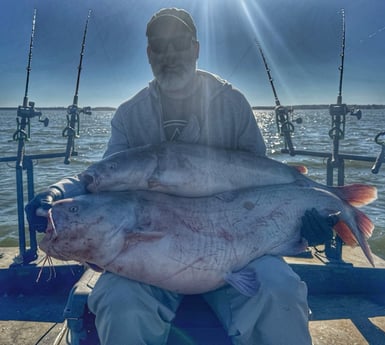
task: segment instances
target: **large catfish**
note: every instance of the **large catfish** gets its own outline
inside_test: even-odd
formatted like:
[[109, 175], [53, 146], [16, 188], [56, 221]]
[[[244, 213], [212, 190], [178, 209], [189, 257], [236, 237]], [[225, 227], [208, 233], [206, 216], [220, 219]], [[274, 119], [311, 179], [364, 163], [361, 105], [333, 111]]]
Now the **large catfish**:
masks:
[[300, 186], [312, 186], [331, 191], [342, 199], [355, 206], [361, 206], [369, 203], [377, 198], [376, 187], [360, 184], [338, 187], [330, 187], [318, 183], [303, 175], [305, 167], [294, 167], [266, 157], [261, 157], [249, 152], [221, 149], [205, 146], [171, 142], [165, 142], [157, 146], [149, 145], [130, 149], [114, 154], [88, 167], [81, 175], [90, 192], [111, 191], [144, 190], [158, 191], [180, 196], [193, 197], [210, 196], [218, 193], [252, 187], [278, 184], [295, 183]]
[[312, 187], [300, 187], [286, 184], [254, 188], [202, 198], [187, 198], [152, 192], [112, 192], [88, 194], [55, 202], [50, 212], [49, 225], [39, 247], [48, 255], [60, 259], [91, 263], [122, 276], [183, 294], [203, 293], [229, 283], [248, 296], [254, 294], [258, 288], [258, 278], [245, 267], [251, 261], [266, 254], [285, 255], [300, 253], [306, 248], [307, 244], [300, 234], [301, 218], [306, 210], [313, 207], [322, 215], [337, 214], [339, 220], [334, 229], [348, 245], [360, 245], [369, 261], [374, 264], [367, 240], [373, 231], [373, 225], [366, 215], [330, 192]]

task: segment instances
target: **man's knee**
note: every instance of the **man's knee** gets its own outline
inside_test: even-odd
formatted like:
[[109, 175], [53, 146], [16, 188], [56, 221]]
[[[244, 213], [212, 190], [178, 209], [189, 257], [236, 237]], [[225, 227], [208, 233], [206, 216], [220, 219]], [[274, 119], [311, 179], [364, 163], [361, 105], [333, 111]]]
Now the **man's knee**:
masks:
[[113, 311], [111, 312], [122, 310], [126, 310], [128, 305], [129, 306], [128, 310], [136, 307], [134, 306], [140, 302], [141, 293], [138, 293], [138, 284], [135, 282], [115, 275], [110, 273], [104, 273], [97, 282], [94, 288], [88, 297], [88, 306], [91, 311], [96, 314], [100, 312]]
[[135, 315], [135, 311], [146, 310], [151, 313], [159, 313], [166, 320], [170, 320], [174, 316], [174, 312], [177, 308], [183, 296], [168, 291], [121, 277], [110, 273], [106, 273], [101, 276], [95, 286], [88, 298], [90, 310], [96, 314], [101, 310], [108, 309], [114, 312], [127, 312]]
[[89, 308], [96, 316], [96, 325], [99, 336], [103, 344], [124, 344], [123, 339], [131, 339], [132, 343], [139, 344], [163, 344], [166, 342], [171, 322], [175, 315], [175, 311], [180, 303], [181, 296], [170, 292], [123, 278], [112, 274], [108, 273], [102, 275], [99, 279], [88, 299]]

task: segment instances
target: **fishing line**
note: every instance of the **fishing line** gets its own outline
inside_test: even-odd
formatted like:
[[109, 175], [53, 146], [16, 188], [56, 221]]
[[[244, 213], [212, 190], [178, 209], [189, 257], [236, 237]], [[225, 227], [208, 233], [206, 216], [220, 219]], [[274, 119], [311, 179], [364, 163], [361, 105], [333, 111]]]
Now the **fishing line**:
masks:
[[378, 29], [370, 34], [369, 34], [364, 38], [366, 39], [361, 39], [358, 41], [360, 44], [365, 43], [365, 42], [374, 38], [379, 34], [381, 34], [384, 30], [385, 32], [385, 26], [383, 27], [382, 27]]
[[[350, 42], [350, 46], [345, 50], [348, 52], [352, 50], [357, 48], [352, 47], [352, 43], [358, 42], [361, 45], [371, 40], [377, 39], [377, 37], [385, 32], [385, 26], [382, 26], [368, 34], [366, 34], [364, 38], [356, 40], [351, 40]], [[339, 11], [338, 13], [340, 13]]]
[[238, 61], [235, 65], [235, 66], [229, 75], [229, 79], [231, 78], [233, 74], [234, 74], [241, 64], [241, 63], [246, 56], [247, 56], [254, 44], [252, 42], [245, 51], [243, 55], [240, 57]]

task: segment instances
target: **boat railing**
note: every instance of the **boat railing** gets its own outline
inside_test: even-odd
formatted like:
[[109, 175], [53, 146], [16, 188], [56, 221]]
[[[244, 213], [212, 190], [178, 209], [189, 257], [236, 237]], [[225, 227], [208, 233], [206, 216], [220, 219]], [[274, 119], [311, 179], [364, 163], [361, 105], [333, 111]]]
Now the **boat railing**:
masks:
[[22, 264], [27, 264], [37, 259], [37, 244], [36, 231], [29, 229], [30, 248], [28, 250], [25, 231], [24, 197], [23, 169], [26, 171], [27, 179], [27, 189], [28, 201], [32, 200], [34, 196], [34, 185], [33, 162], [35, 160], [59, 158], [64, 158], [64, 164], [69, 164], [72, 156], [77, 156], [75, 149], [75, 139], [79, 137], [80, 123], [79, 115], [83, 113], [87, 115], [91, 115], [91, 107], [78, 107], [78, 94], [88, 25], [92, 11], [89, 9], [84, 29], [80, 53], [75, 92], [72, 105], [67, 108], [67, 125], [63, 131], [62, 136], [67, 138], [67, 143], [65, 152], [45, 154], [25, 155], [25, 143], [30, 140], [30, 133], [31, 119], [36, 117], [47, 127], [49, 123], [48, 118], [42, 118], [42, 113], [35, 110], [35, 103], [28, 100], [28, 94], [35, 29], [37, 10], [34, 9], [32, 21], [32, 27], [30, 39], [26, 79], [25, 90], [23, 101], [23, 105], [18, 107], [17, 112], [17, 129], [13, 135], [13, 140], [18, 142], [17, 156], [0, 158], [0, 162], [15, 162], [16, 174], [16, 184], [17, 206], [18, 222], [19, 254], [15, 261], [15, 265]]
[[[381, 151], [377, 157], [364, 156], [349, 154], [343, 154], [339, 152], [339, 142], [345, 138], [345, 130], [346, 118], [349, 114], [360, 120], [362, 116], [361, 110], [350, 107], [346, 104], [342, 102], [342, 88], [344, 67], [345, 47], [345, 11], [341, 8], [342, 24], [341, 51], [340, 55], [341, 59], [341, 63], [338, 68], [339, 72], [339, 85], [337, 99], [337, 103], [329, 105], [329, 113], [331, 117], [331, 128], [328, 133], [332, 141], [332, 148], [331, 152], [322, 152], [303, 150], [297, 150], [293, 143], [292, 135], [295, 129], [293, 122], [298, 124], [302, 123], [302, 119], [297, 117], [294, 121], [294, 112], [293, 107], [288, 108], [280, 103], [268, 63], [261, 46], [257, 40], [257, 45], [261, 55], [262, 59], [275, 100], [275, 116], [278, 133], [284, 138], [283, 143], [284, 147], [281, 152], [292, 156], [301, 155], [327, 158], [326, 173], [326, 184], [330, 186], [334, 186], [334, 171], [337, 170], [337, 177], [336, 184], [340, 186], [344, 185], [345, 167], [345, 160], [353, 160], [358, 161], [375, 162], [371, 170], [374, 175], [378, 173], [383, 162], [385, 162], [385, 131], [378, 133], [375, 138], [375, 142], [381, 146]], [[337, 235], [328, 242], [324, 245], [326, 257], [334, 262], [342, 262], [342, 241]]]
[[[17, 204], [18, 226], [19, 255], [15, 259], [15, 264], [27, 264], [37, 259], [37, 240], [36, 231], [29, 229], [29, 248], [27, 248], [27, 239], [25, 225], [24, 202], [24, 182], [23, 171], [26, 171], [27, 182], [26, 184], [28, 201], [32, 200], [34, 196], [34, 172], [33, 168], [34, 166], [33, 161], [36, 160], [60, 158], [66, 157], [66, 152], [58, 152], [58, 153], [23, 155], [23, 157], [20, 164], [18, 164], [19, 160], [19, 156], [4, 157], [0, 158], [0, 162], [16, 162], [15, 170], [16, 174], [16, 188]], [[72, 155], [77, 155], [77, 153], [73, 151]]]
[[[332, 187], [335, 183], [335, 178], [334, 173], [337, 172], [336, 184], [339, 186], [344, 186], [345, 168], [345, 160], [368, 162], [374, 162], [371, 172], [377, 175], [383, 162], [385, 162], [385, 132], [378, 133], [375, 138], [375, 142], [381, 146], [381, 151], [377, 157], [349, 154], [339, 152], [339, 141], [345, 138], [345, 128], [346, 114], [350, 114], [357, 117], [357, 119], [361, 119], [361, 111], [356, 112], [341, 102], [337, 102], [337, 104], [330, 105], [329, 110], [332, 120], [332, 127], [329, 132], [329, 135], [332, 140], [332, 152], [322, 152], [307, 150], [298, 150], [293, 146], [292, 134], [294, 131], [294, 125], [290, 120], [287, 111], [283, 117], [282, 106], [276, 108], [276, 115], [278, 130], [280, 134], [284, 137], [284, 147], [280, 153], [289, 154], [292, 156], [298, 155], [318, 157], [327, 159], [326, 168], [326, 184]], [[343, 263], [342, 258], [342, 248], [343, 242], [336, 234], [332, 239], [325, 244], [325, 255], [330, 262], [337, 263]]]

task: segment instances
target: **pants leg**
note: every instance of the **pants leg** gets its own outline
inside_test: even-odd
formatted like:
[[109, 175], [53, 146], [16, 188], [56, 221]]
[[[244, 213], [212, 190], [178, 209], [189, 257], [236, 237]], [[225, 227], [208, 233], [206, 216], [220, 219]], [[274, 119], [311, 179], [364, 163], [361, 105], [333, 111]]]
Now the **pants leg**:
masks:
[[181, 301], [182, 296], [168, 291], [127, 279], [108, 272], [101, 275], [88, 298], [88, 304], [90, 311], [96, 315], [95, 323], [100, 341], [102, 345], [161, 345], [166, 344], [170, 328], [170, 324]]
[[230, 286], [205, 294], [205, 298], [218, 316], [235, 345], [311, 345], [311, 339], [308, 327], [307, 287], [285, 262], [282, 258], [271, 256], [263, 256], [248, 265], [254, 268], [261, 286], [257, 294], [250, 298], [243, 295]]

